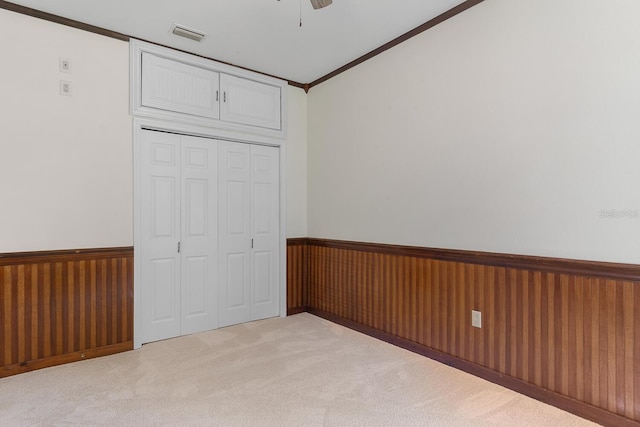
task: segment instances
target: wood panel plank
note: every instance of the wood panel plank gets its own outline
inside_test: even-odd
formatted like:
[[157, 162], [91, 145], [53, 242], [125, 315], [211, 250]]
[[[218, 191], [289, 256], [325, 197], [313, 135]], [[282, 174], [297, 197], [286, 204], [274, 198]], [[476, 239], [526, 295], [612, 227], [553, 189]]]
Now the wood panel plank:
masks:
[[53, 346], [55, 342], [52, 337], [52, 333], [56, 329], [52, 326], [54, 322], [53, 322], [51, 309], [52, 305], [51, 303], [54, 297], [52, 295], [52, 286], [54, 282], [52, 278], [52, 264], [47, 262], [44, 266], [42, 287], [43, 291], [43, 343], [44, 359], [55, 355], [53, 351]]
[[39, 331], [40, 305], [39, 300], [38, 285], [39, 279], [38, 272], [39, 270], [37, 265], [30, 265], [31, 275], [31, 298], [30, 302], [31, 310], [31, 343], [30, 360], [34, 360], [40, 358], [39, 345], [38, 346]]
[[433, 302], [433, 282], [431, 281], [431, 277], [434, 268], [433, 264], [433, 260], [427, 260], [423, 263], [424, 267], [422, 276], [423, 290], [423, 297], [424, 327], [423, 333], [424, 339], [423, 344], [430, 347], [433, 347], [433, 325], [434, 321], [432, 308]]
[[100, 346], [103, 347], [108, 345], [108, 331], [110, 325], [108, 319], [108, 308], [109, 304], [108, 297], [108, 282], [109, 284], [107, 260], [99, 260], [99, 265], [100, 277], [99, 281], [100, 293], [100, 300], [98, 320], [100, 325], [99, 332], [100, 330], [98, 342]]
[[633, 335], [634, 339], [633, 348], [633, 357], [632, 361], [633, 365], [634, 390], [633, 407], [634, 405], [633, 414], [633, 420], [640, 420], [640, 288], [637, 283], [633, 283], [633, 311], [634, 315], [632, 321], [634, 326]]
[[[76, 272], [78, 283], [78, 305], [77, 309], [78, 313], [78, 350], [81, 351], [87, 349], [86, 338], [88, 321], [86, 308], [87, 290], [86, 261], [83, 260], [76, 263], [75, 264], [77, 270]], [[129, 282], [124, 282], [123, 286], [127, 287]]]
[[506, 331], [506, 371], [513, 377], [517, 377], [518, 365], [518, 346], [522, 345], [521, 334], [518, 333], [518, 309], [522, 310], [519, 303], [518, 282], [517, 271], [510, 269], [506, 269], [506, 303], [508, 306], [508, 319]]
[[630, 282], [623, 282], [622, 287], [622, 297], [623, 317], [622, 322], [624, 349], [624, 369], [622, 375], [625, 380], [623, 405], [624, 411], [622, 414], [628, 418], [633, 419], [635, 415], [635, 397], [634, 370], [634, 331], [635, 327], [634, 322], [634, 285]]
[[110, 328], [110, 333], [108, 336], [108, 344], [113, 344], [118, 342], [118, 298], [117, 293], [118, 289], [118, 266], [119, 264], [117, 259], [113, 258], [111, 261], [111, 265], [109, 270], [110, 284], [110, 294], [108, 298], [108, 303], [110, 310], [107, 311], [110, 317], [108, 321]]
[[616, 389], [614, 397], [616, 413], [623, 415], [625, 414], [626, 383], [627, 383], [625, 376], [626, 371], [625, 366], [625, 333], [624, 329], [625, 321], [624, 287], [622, 281], [614, 281], [615, 291], [613, 307], [615, 314], [615, 352], [608, 357], [615, 360], [615, 367]]
[[425, 282], [425, 268], [427, 261], [423, 259], [413, 258], [415, 263], [414, 290], [416, 297], [416, 309], [414, 318], [415, 322], [415, 328], [416, 342], [422, 344], [426, 344], [425, 327], [427, 323], [427, 314], [425, 310], [426, 303]]
[[[467, 271], [466, 275], [467, 279], [467, 285], [469, 290], [467, 312], [469, 325], [471, 321], [472, 310], [477, 310], [478, 304], [478, 288], [476, 266], [471, 264], [467, 264]], [[479, 332], [483, 329], [474, 327], [469, 327], [469, 336], [468, 361], [477, 360], [478, 358], [478, 342], [480, 338]]]
[[575, 348], [575, 326], [572, 335], [569, 331], [571, 324], [570, 319], [569, 296], [570, 288], [568, 275], [559, 275], [560, 295], [560, 311], [561, 315], [560, 324], [560, 336], [557, 359], [560, 367], [560, 374], [559, 378], [560, 382], [560, 392], [565, 395], [570, 395], [570, 380], [572, 372], [569, 363], [569, 352]]
[[601, 325], [600, 320], [600, 284], [598, 279], [590, 280], [591, 296], [591, 303], [590, 310], [592, 314], [591, 321], [592, 340], [591, 341], [591, 351], [592, 355], [591, 360], [591, 386], [592, 394], [590, 402], [591, 402], [596, 406], [600, 406], [601, 389], [600, 384], [601, 375], [600, 354], [601, 347], [600, 340], [600, 329]]
[[460, 358], [468, 360], [468, 338], [470, 335], [468, 328], [470, 328], [470, 315], [467, 306], [470, 297], [467, 286], [466, 265], [459, 263], [455, 263], [454, 266], [456, 273], [456, 282], [454, 285], [457, 289], [456, 296], [456, 318], [459, 326], [456, 329], [456, 340], [458, 344], [458, 348], [456, 354]]
[[487, 312], [485, 302], [485, 295], [484, 266], [475, 266], [475, 273], [476, 289], [475, 294], [478, 298], [477, 303], [475, 306], [477, 310], [484, 314], [484, 319], [482, 320], [483, 328], [476, 330], [476, 338], [478, 343], [476, 349], [477, 358], [475, 360], [480, 364], [484, 366], [489, 366], [486, 362], [485, 349], [487, 345], [486, 341], [487, 319]]
[[583, 314], [582, 318], [583, 332], [582, 336], [583, 346], [582, 354], [583, 356], [583, 369], [579, 373], [581, 376], [583, 384], [581, 388], [583, 397], [581, 398], [586, 402], [592, 402], [593, 398], [591, 386], [592, 382], [592, 363], [591, 359], [592, 355], [592, 311], [591, 284], [588, 278], [581, 278], [582, 300], [582, 310]]
[[530, 381], [529, 363], [532, 350], [530, 344], [530, 338], [532, 329], [529, 322], [531, 310], [530, 306], [529, 297], [530, 293], [529, 288], [529, 274], [525, 271], [519, 271], [519, 286], [517, 286], [518, 296], [519, 294], [517, 311], [520, 315], [518, 317], [519, 323], [517, 332], [522, 339], [521, 345], [517, 346], [517, 357], [519, 361], [518, 371], [516, 373], [516, 377], [521, 378], [525, 381]]
[[63, 263], [57, 262], [54, 266], [55, 275], [54, 276], [54, 291], [55, 309], [52, 317], [54, 333], [52, 339], [54, 343], [53, 353], [56, 355], [60, 355], [64, 354], [64, 339], [63, 339], [65, 328], [63, 321], [63, 314], [64, 316], [63, 305], [64, 292], [63, 287], [64, 287], [63, 272]]
[[447, 262], [441, 263], [440, 290], [441, 299], [439, 302], [441, 309], [441, 317], [439, 323], [440, 327], [441, 345], [440, 349], [447, 353], [451, 353], [450, 344], [450, 309], [452, 297], [452, 291], [450, 272], [451, 263]]
[[0, 307], [3, 324], [2, 331], [2, 361], [4, 365], [8, 365], [14, 362], [13, 361], [11, 356], [13, 339], [12, 341], [11, 315], [12, 311], [11, 298], [12, 290], [11, 267], [3, 267], [1, 283], [2, 287], [2, 303]]
[[98, 326], [97, 315], [98, 295], [97, 297], [98, 287], [97, 281], [98, 279], [98, 270], [97, 272], [98, 262], [95, 260], [91, 260], [90, 265], [90, 298], [88, 301], [90, 312], [90, 319], [89, 323], [90, 327], [89, 334], [90, 344], [90, 348], [98, 347]]
[[71, 353], [77, 351], [75, 340], [76, 329], [75, 324], [75, 312], [76, 298], [77, 294], [75, 288], [75, 274], [74, 270], [75, 264], [74, 262], [67, 262], [64, 267], [66, 271], [66, 298], [64, 299], [67, 303], [67, 307], [64, 311], [66, 316], [65, 328], [67, 332], [65, 353]]
[[432, 347], [438, 350], [442, 350], [441, 343], [440, 334], [442, 322], [440, 311], [442, 298], [440, 294], [441, 283], [440, 278], [440, 269], [443, 262], [438, 261], [434, 263], [434, 267], [432, 271], [432, 284], [433, 288], [432, 305], [432, 335], [433, 339], [432, 343]]
[[570, 302], [575, 301], [575, 328], [573, 334], [570, 330], [570, 335], [575, 335], [575, 359], [570, 361], [571, 365], [576, 367], [572, 372], [575, 388], [571, 392], [570, 396], [578, 400], [585, 400], [584, 392], [585, 384], [585, 350], [584, 307], [584, 286], [582, 277], [572, 277], [571, 282], [573, 285], [573, 291], [570, 295]]
[[367, 259], [366, 295], [367, 317], [366, 325], [369, 326], [374, 327], [377, 310], [376, 303], [377, 299], [375, 283], [376, 274], [375, 271], [375, 255], [370, 253], [365, 253], [366, 261]]
[[543, 386], [542, 379], [542, 346], [543, 322], [542, 324], [543, 309], [546, 309], [546, 304], [543, 304], [542, 287], [542, 274], [539, 272], [531, 272], [533, 289], [533, 305], [531, 309], [533, 316], [533, 343], [534, 353], [531, 365], [533, 369], [533, 383], [538, 386]]
[[19, 364], [26, 359], [26, 342], [27, 340], [25, 318], [26, 314], [25, 299], [25, 289], [26, 285], [25, 278], [25, 265], [18, 265], [16, 271], [17, 269], [16, 295], [15, 306], [14, 308], [16, 313], [17, 327], [16, 335], [17, 343], [17, 352], [16, 359]]
[[509, 324], [510, 318], [508, 312], [510, 307], [507, 301], [509, 298], [507, 291], [505, 273], [505, 269], [501, 267], [496, 269], [496, 280], [495, 284], [496, 288], [495, 310], [497, 314], [497, 318], [498, 334], [497, 338], [498, 344], [497, 348], [498, 354], [498, 358], [497, 369], [501, 372], [507, 373], [510, 369], [506, 362], [509, 360], [507, 341], [507, 331], [510, 326]]
[[620, 341], [618, 338], [621, 334], [620, 328], [617, 327], [619, 318], [618, 313], [622, 314], [622, 310], [616, 310], [617, 302], [617, 282], [612, 280], [606, 280], [606, 287], [607, 291], [608, 337], [607, 363], [608, 371], [608, 409], [613, 412], [618, 412], [618, 401], [617, 397], [620, 389], [619, 384], [620, 379], [618, 375], [619, 365], [617, 358], [615, 356], [619, 349], [618, 345]]
[[611, 410], [611, 402], [609, 398], [609, 391], [611, 383], [609, 366], [608, 362], [611, 326], [610, 321], [610, 317], [608, 307], [609, 292], [606, 280], [598, 280], [600, 292], [600, 328], [599, 332], [600, 344], [599, 360], [600, 364], [600, 399], [602, 407]]

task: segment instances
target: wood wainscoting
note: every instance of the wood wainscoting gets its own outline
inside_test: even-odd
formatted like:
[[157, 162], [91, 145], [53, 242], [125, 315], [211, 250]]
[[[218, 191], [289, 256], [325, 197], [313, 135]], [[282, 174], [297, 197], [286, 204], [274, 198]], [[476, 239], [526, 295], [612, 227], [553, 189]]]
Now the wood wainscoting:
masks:
[[[640, 265], [618, 264], [338, 241], [317, 239], [292, 239], [288, 246], [288, 278], [289, 308], [291, 312], [308, 311], [427, 356], [605, 425], [640, 425]], [[482, 329], [471, 327], [471, 310], [482, 311]]]
[[0, 254], [0, 294], [2, 298], [0, 305], [0, 378], [46, 367], [129, 350], [133, 348], [133, 247], [122, 248], [90, 249], [22, 253]]
[[306, 238], [287, 239], [287, 314], [290, 315], [307, 311], [308, 307], [308, 288], [307, 284], [308, 278], [308, 247]]

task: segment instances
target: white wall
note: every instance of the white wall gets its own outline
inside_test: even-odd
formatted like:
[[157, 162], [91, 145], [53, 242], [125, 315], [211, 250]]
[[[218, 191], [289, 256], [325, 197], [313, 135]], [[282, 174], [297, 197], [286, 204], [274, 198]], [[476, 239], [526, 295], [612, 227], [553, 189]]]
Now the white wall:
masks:
[[[6, 41], [2, 46], [0, 113], [0, 253], [11, 252], [121, 246], [133, 245], [132, 123], [129, 113], [129, 44], [124, 42], [0, 9], [0, 40]], [[287, 237], [307, 236], [307, 185], [306, 180], [307, 158], [307, 97], [302, 89], [288, 87], [288, 136], [286, 144], [286, 163]], [[72, 97], [59, 95], [60, 80], [72, 81]], [[69, 58], [72, 62], [72, 74], [59, 72], [59, 57]]]
[[[2, 39], [0, 77], [0, 253], [9, 252], [132, 245], [132, 127], [128, 109], [128, 43], [63, 26], [0, 9], [0, 41]], [[59, 71], [59, 57], [72, 59], [72, 74], [66, 74]], [[61, 96], [59, 92], [60, 80], [72, 81], [72, 97]]]
[[488, 0], [458, 16], [310, 90], [308, 101], [309, 236], [315, 237], [633, 263], [640, 263], [640, 58], [638, 52], [640, 4], [637, 0]]
[[286, 156], [286, 234], [288, 238], [307, 236], [307, 108], [307, 94], [301, 89], [289, 86], [287, 103], [288, 111], [288, 125], [287, 140], [285, 144]]

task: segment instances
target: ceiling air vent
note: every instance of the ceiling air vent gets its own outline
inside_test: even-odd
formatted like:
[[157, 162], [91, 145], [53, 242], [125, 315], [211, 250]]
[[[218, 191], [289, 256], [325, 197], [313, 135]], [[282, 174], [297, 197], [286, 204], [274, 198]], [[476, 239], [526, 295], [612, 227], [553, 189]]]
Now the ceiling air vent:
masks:
[[174, 24], [171, 29], [171, 32], [176, 35], [183, 37], [199, 42], [206, 37], [206, 33], [178, 24]]

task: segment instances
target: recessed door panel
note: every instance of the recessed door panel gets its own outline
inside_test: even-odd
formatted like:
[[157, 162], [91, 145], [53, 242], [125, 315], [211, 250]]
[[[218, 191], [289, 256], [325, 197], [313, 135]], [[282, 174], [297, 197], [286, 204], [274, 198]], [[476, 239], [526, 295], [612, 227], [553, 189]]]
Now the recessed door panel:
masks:
[[172, 167], [176, 167], [177, 157], [177, 147], [173, 144], [156, 142], [152, 142], [150, 145], [151, 156], [150, 163], [153, 166]]
[[227, 168], [229, 173], [238, 172], [240, 176], [244, 176], [246, 172], [246, 163], [248, 159], [248, 153], [245, 152], [245, 150], [239, 150], [237, 151], [229, 151], [226, 153], [227, 159]]
[[173, 282], [177, 268], [174, 257], [166, 259], [155, 259], [150, 261], [151, 269], [151, 286], [153, 293], [153, 301], [151, 313], [151, 322], [155, 324], [175, 321], [179, 319], [179, 314], [173, 302], [176, 296]]
[[151, 203], [152, 207], [150, 220], [153, 238], [168, 237], [172, 237], [176, 236], [176, 231], [175, 227], [176, 223], [177, 203], [177, 195], [176, 178], [169, 176], [151, 176]]
[[215, 141], [211, 141], [211, 145], [213, 146], [208, 149], [206, 148], [198, 148], [190, 146], [185, 148], [185, 162], [184, 167], [190, 169], [207, 170], [209, 166], [209, 149], [215, 148]]
[[197, 236], [202, 237], [207, 235], [208, 221], [208, 188], [209, 182], [205, 179], [185, 179], [185, 193], [186, 217], [183, 219], [187, 221], [186, 228], [186, 236], [193, 237]]
[[247, 279], [246, 272], [247, 255], [243, 252], [238, 254], [228, 254], [227, 259], [227, 297], [226, 306], [230, 309], [234, 309], [246, 307], [248, 302], [246, 298], [244, 285]]
[[208, 295], [211, 290], [208, 281], [209, 274], [208, 271], [208, 256], [185, 256], [182, 268], [185, 270], [185, 280], [183, 284], [184, 290], [183, 294], [185, 299], [184, 310], [184, 318], [192, 318], [195, 316], [206, 316], [208, 312], [206, 303]]
[[247, 231], [245, 220], [248, 207], [247, 202], [247, 193], [246, 189], [247, 183], [240, 181], [227, 181], [227, 213], [228, 223], [227, 234], [232, 235], [245, 235]]
[[270, 207], [271, 203], [273, 203], [272, 196], [273, 192], [271, 183], [255, 183], [253, 189], [253, 200], [254, 198], [253, 207], [254, 207], [253, 214], [255, 217], [254, 222], [256, 235], [272, 233], [270, 228], [272, 224], [270, 216], [272, 213]]
[[254, 280], [254, 287], [255, 291], [254, 298], [254, 304], [258, 305], [273, 302], [273, 298], [271, 286], [271, 280], [272, 276], [271, 272], [272, 262], [272, 251], [258, 252], [257, 250], [254, 254], [254, 266], [253, 270], [255, 279]]

